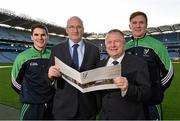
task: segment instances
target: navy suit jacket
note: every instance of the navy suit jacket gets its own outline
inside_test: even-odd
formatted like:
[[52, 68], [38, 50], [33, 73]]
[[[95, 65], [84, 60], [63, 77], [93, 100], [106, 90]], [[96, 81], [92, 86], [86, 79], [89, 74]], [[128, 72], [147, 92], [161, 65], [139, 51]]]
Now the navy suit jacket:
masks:
[[[78, 90], [72, 86], [63, 79], [61, 78], [57, 78], [57, 87], [56, 92], [54, 97], [53, 110], [54, 118], [57, 119], [95, 119], [96, 115], [98, 111], [97, 107], [96, 92], [82, 93]], [[98, 48], [89, 42], [88, 41], [84, 41], [85, 45], [85, 48], [84, 57], [79, 71], [84, 71], [92, 69], [96, 67], [96, 65], [99, 61], [100, 57]], [[59, 44], [52, 48], [50, 60], [50, 65], [54, 65], [54, 58], [55, 56], [61, 60], [63, 62], [69, 66], [73, 67], [73, 61], [70, 54], [68, 40], [64, 42]]]
[[[135, 56], [125, 54], [124, 58], [122, 59], [121, 66], [122, 70], [121, 74], [122, 76], [127, 78], [128, 82], [128, 89], [125, 96], [123, 97], [122, 97], [120, 89], [114, 89], [101, 91], [102, 103], [102, 109], [100, 115], [100, 119], [109, 120], [109, 119], [113, 120], [114, 119], [122, 120], [132, 120], [145, 119], [144, 109], [143, 104], [143, 102], [147, 101], [151, 96], [151, 85], [150, 87], [148, 68], [146, 62], [139, 58]], [[105, 66], [108, 60], [107, 58], [106, 60], [102, 61], [100, 66]]]

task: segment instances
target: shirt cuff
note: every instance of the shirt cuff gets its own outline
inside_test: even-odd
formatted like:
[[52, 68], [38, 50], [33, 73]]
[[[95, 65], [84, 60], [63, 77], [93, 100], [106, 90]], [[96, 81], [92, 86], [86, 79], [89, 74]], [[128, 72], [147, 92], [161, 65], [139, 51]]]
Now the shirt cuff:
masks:
[[121, 95], [123, 98], [126, 94], [127, 90], [123, 91], [121, 91]]

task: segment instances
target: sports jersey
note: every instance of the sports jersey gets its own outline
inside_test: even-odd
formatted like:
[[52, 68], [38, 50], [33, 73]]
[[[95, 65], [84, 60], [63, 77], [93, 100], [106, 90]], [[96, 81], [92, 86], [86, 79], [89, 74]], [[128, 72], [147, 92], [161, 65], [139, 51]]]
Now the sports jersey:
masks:
[[12, 75], [12, 86], [19, 94], [20, 92], [20, 98], [21, 102], [25, 103], [36, 104], [44, 103], [52, 99], [52, 97], [54, 94], [54, 87], [49, 79], [48, 79], [46, 74], [47, 74], [48, 63], [50, 55], [50, 50], [46, 49], [45, 50], [40, 52], [33, 47], [24, 51], [18, 55], [13, 65], [12, 72], [11, 77]]
[[[126, 45], [126, 53], [138, 56], [142, 58], [147, 61], [148, 66], [149, 70], [150, 78], [152, 89], [152, 100], [149, 101], [150, 105], [151, 103], [152, 105], [161, 103], [161, 102], [163, 98], [163, 92], [169, 87], [174, 75], [173, 68], [168, 52], [165, 46], [159, 41], [154, 38], [151, 37], [146, 35], [142, 38], [137, 38], [139, 39], [132, 38], [132, 40], [128, 41]], [[139, 64], [141, 63], [136, 63]]]

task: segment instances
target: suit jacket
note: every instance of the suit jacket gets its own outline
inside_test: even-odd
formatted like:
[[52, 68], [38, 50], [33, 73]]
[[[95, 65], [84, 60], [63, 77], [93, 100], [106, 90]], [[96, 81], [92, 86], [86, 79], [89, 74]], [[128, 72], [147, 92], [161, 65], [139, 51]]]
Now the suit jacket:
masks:
[[[122, 60], [121, 64], [122, 70], [121, 74], [122, 76], [127, 78], [128, 82], [128, 89], [125, 96], [123, 97], [122, 97], [120, 89], [117, 89], [105, 90], [101, 92], [102, 100], [102, 109], [100, 115], [100, 119], [109, 120], [109, 119], [113, 119], [132, 120], [145, 119], [145, 116], [143, 106], [143, 102], [148, 100], [151, 96], [151, 88], [149, 80], [148, 68], [146, 62], [139, 58], [135, 56], [125, 54], [124, 58]], [[101, 61], [101, 66], [103, 65], [105, 66], [108, 60], [109, 59], [107, 59], [102, 62]]]
[[[96, 94], [95, 92], [83, 93], [82, 93], [78, 90], [72, 86], [63, 79], [61, 78], [57, 78], [57, 87], [56, 92], [54, 97], [53, 110], [54, 118], [57, 119], [88, 119], [95, 118], [97, 113], [97, 109]], [[85, 45], [85, 49], [84, 56], [81, 67], [80, 66], [80, 71], [84, 71], [92, 69], [96, 67], [96, 63], [99, 62], [100, 57], [98, 48], [89, 42], [85, 41], [84, 40]], [[69, 66], [73, 67], [73, 61], [70, 54], [68, 40], [64, 42], [59, 44], [52, 48], [50, 60], [50, 65], [54, 65], [54, 56], [55, 56]]]

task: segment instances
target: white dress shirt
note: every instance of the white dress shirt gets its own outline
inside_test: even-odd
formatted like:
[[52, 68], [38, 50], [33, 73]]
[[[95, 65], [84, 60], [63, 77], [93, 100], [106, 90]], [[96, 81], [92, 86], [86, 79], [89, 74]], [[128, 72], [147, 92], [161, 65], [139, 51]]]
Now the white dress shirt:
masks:
[[69, 38], [69, 50], [71, 55], [71, 59], [73, 56], [73, 48], [74, 50], [73, 46], [74, 44], [78, 44], [79, 45], [77, 49], [78, 54], [78, 58], [79, 64], [78, 63], [80, 69], [83, 59], [85, 50], [85, 45], [83, 40], [79, 41], [81, 42], [75, 43], [71, 40]]
[[[120, 65], [121, 63], [121, 62], [124, 56], [124, 54], [117, 59], [116, 60], [110, 57], [106, 65], [107, 66], [114, 66], [113, 61], [115, 61], [119, 62]], [[121, 91], [121, 94], [123, 98], [126, 94], [127, 90], [123, 91]]]

